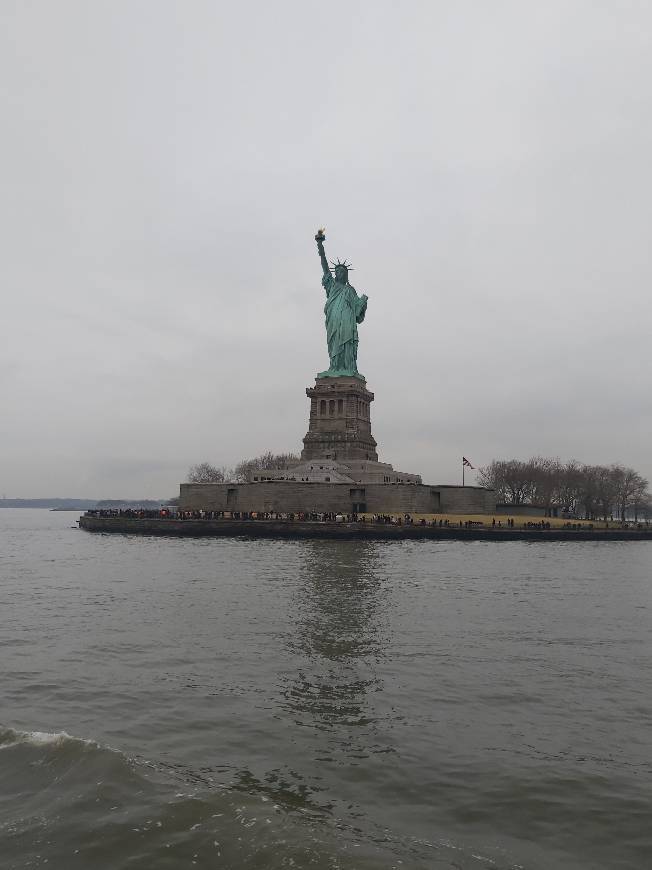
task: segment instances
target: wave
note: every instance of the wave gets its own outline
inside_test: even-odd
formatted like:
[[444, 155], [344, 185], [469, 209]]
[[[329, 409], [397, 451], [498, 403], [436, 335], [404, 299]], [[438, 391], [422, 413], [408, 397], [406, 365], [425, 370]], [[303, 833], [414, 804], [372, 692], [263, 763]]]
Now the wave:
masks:
[[93, 746], [99, 749], [101, 745], [93, 740], [75, 737], [64, 731], [57, 732], [23, 731], [0, 726], [0, 750], [9, 748], [21, 744], [29, 744], [33, 746], [45, 746], [60, 747], [70, 744]]
[[199, 870], [212, 870], [217, 864], [226, 868], [312, 866], [319, 870], [372, 870], [380, 866], [474, 870], [512, 866], [506, 862], [499, 864], [444, 840], [430, 842], [394, 835], [387, 829], [365, 824], [365, 831], [292, 795], [279, 783], [262, 782], [247, 770], [231, 776], [228, 784], [215, 781], [206, 768], [197, 771], [182, 766], [130, 756], [107, 745], [63, 731], [20, 730], [0, 725], [4, 799], [0, 804], [0, 854], [10, 867], [39, 865], [46, 857], [53, 870], [81, 866], [102, 870], [170, 870], [193, 865]]

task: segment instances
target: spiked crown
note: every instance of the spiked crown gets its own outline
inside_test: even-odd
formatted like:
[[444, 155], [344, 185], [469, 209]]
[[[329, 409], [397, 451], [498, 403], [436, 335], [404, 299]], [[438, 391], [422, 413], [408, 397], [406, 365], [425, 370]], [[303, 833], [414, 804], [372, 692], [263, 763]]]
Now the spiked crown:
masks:
[[338, 258], [337, 262], [331, 261], [331, 266], [330, 271], [334, 272], [337, 267], [340, 266], [344, 267], [347, 271], [354, 271], [353, 267], [345, 261], [340, 261]]

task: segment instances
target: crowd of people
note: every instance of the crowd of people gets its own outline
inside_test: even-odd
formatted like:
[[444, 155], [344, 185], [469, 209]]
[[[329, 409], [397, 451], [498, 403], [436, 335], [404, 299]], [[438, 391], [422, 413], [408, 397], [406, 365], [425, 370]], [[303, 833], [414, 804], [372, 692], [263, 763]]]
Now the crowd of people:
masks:
[[147, 509], [129, 508], [121, 509], [113, 508], [111, 509], [91, 509], [87, 510], [86, 515], [100, 517], [121, 517], [143, 519], [152, 519], [171, 518], [176, 515], [168, 508], [154, 509]]
[[[416, 519], [408, 513], [402, 515], [384, 514], [367, 515], [354, 513], [325, 512], [225, 511], [193, 510], [181, 510], [170, 506], [157, 509], [141, 509], [135, 508], [113, 509], [93, 509], [87, 511], [87, 515], [101, 517], [118, 517], [144, 519], [205, 520], [213, 521], [220, 520], [259, 520], [293, 522], [370, 523], [398, 525], [417, 525], [441, 528], [490, 528], [497, 530], [518, 528], [524, 530], [549, 530], [553, 527], [548, 520], [526, 521], [516, 527], [514, 518], [492, 518], [490, 526], [488, 520], [463, 520], [455, 521], [448, 518]], [[594, 523], [565, 522], [563, 528], [569, 530], [594, 530]], [[648, 523], [613, 524], [611, 528], [633, 528], [641, 530], [649, 527]], [[604, 528], [609, 528], [608, 521]]]

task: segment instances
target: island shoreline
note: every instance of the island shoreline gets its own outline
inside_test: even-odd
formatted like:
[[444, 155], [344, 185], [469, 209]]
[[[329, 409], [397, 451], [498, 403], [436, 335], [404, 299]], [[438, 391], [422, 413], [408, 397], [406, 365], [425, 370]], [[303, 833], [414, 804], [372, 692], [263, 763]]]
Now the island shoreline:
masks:
[[652, 529], [576, 529], [556, 528], [548, 529], [532, 528], [435, 526], [416, 523], [399, 524], [368, 522], [327, 522], [294, 520], [178, 519], [168, 518], [100, 517], [82, 515], [78, 521], [80, 529], [92, 532], [126, 534], [146, 536], [192, 537], [263, 538], [347, 540], [436, 540], [501, 541], [639, 541], [652, 540]]

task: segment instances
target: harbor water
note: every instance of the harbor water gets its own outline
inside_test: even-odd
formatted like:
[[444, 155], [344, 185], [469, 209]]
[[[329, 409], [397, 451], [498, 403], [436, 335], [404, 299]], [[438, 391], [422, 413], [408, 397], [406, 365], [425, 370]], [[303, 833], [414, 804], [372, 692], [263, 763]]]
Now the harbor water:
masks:
[[80, 532], [74, 513], [0, 509], [0, 868], [177, 870], [181, 868], [449, 868], [459, 870], [621, 870], [652, 866], [652, 542], [307, 541], [160, 538]]

